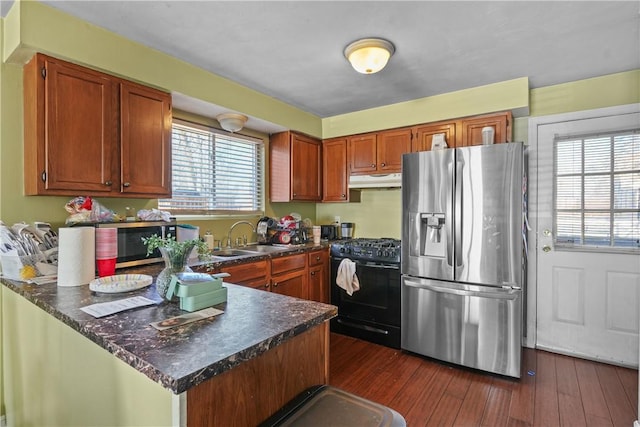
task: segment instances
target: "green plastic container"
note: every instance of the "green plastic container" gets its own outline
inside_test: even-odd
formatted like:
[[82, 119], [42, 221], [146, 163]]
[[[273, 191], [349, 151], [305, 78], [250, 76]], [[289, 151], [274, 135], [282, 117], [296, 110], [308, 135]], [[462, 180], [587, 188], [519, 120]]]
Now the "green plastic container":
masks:
[[191, 312], [199, 310], [219, 304], [227, 301], [227, 288], [223, 287], [222, 288], [206, 293], [194, 296], [180, 298], [180, 309]]

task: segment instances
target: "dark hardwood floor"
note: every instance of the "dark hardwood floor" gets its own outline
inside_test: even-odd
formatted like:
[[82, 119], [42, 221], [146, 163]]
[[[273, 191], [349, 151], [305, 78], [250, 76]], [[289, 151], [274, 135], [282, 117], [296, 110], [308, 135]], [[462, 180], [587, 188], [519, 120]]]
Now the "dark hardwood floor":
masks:
[[531, 349], [524, 350], [521, 380], [517, 380], [450, 366], [436, 361], [342, 335], [332, 333], [330, 349], [330, 384], [334, 386], [387, 406], [402, 414], [410, 427], [425, 425], [452, 426], [609, 426], [632, 427], [638, 412], [638, 371]]

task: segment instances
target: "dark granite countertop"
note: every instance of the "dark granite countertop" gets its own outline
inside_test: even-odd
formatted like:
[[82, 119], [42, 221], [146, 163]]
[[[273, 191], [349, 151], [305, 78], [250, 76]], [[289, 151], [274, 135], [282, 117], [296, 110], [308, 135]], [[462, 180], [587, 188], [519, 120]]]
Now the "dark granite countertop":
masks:
[[[55, 284], [35, 285], [0, 278], [3, 285], [19, 294], [164, 387], [177, 394], [261, 354], [289, 339], [334, 317], [338, 312], [335, 306], [290, 297], [231, 284], [224, 284], [229, 289], [227, 302], [214, 307], [224, 310], [224, 314], [162, 331], [155, 330], [149, 323], [160, 321], [186, 312], [179, 309], [178, 303], [163, 302], [155, 290], [155, 285], [132, 292], [116, 294], [99, 294], [90, 290], [88, 285], [73, 287], [59, 287]], [[134, 309], [97, 319], [79, 309], [83, 306], [126, 298], [134, 296], [143, 296], [156, 301], [156, 305]], [[126, 270], [132, 272], [149, 274], [155, 277], [163, 266], [156, 265]], [[297, 248], [288, 254], [311, 250], [307, 248]]]
[[[238, 257], [231, 257], [227, 258], [213, 257], [209, 259], [201, 259], [191, 262], [189, 265], [198, 271], [212, 271], [222, 267], [256, 261], [263, 259], [270, 259], [293, 255], [321, 249], [328, 249], [331, 242], [324, 240], [318, 245], [310, 243], [285, 247], [280, 247], [282, 250]], [[252, 250], [252, 245], [245, 247], [234, 248], [241, 250], [245, 249]]]

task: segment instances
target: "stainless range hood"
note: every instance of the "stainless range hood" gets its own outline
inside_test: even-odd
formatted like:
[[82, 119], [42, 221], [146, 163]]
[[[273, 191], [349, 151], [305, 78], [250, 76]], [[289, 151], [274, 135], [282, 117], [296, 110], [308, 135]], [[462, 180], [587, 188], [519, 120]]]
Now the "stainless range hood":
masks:
[[373, 175], [350, 175], [349, 182], [349, 188], [352, 189], [379, 188], [401, 188], [402, 174], [400, 173], [391, 173], [393, 174]]

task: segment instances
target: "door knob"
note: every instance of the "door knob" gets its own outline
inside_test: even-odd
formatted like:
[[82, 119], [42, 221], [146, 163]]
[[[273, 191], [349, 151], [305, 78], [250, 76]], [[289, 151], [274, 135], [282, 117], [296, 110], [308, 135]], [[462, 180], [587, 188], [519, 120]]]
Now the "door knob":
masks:
[[548, 245], [544, 245], [542, 248], [543, 252], [549, 252], [551, 251], [551, 247]]

